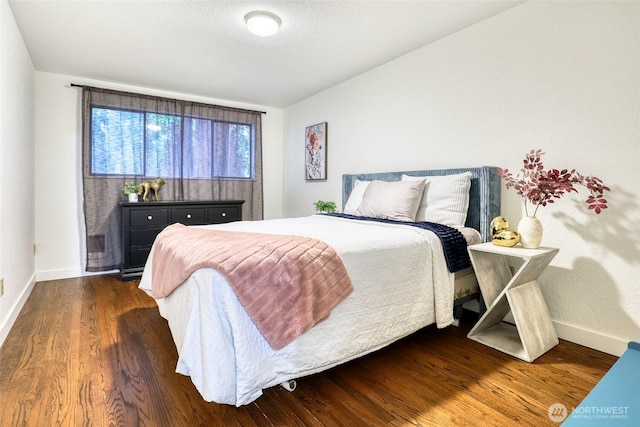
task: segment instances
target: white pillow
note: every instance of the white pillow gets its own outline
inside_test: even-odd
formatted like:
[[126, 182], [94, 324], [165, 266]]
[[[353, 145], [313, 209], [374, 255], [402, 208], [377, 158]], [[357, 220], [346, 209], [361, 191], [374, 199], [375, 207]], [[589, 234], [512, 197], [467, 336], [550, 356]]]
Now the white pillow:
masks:
[[379, 181], [372, 181], [367, 187], [364, 193], [362, 201], [356, 211], [356, 215], [361, 216], [396, 220], [398, 221], [413, 222], [421, 200], [425, 186], [425, 179], [417, 181], [397, 181], [393, 182]]
[[428, 181], [416, 217], [415, 221], [425, 221], [443, 224], [453, 227], [461, 227], [465, 224], [469, 202], [469, 191], [471, 183], [471, 172], [463, 172], [465, 173], [450, 175], [421, 177], [405, 175], [401, 176], [403, 181], [415, 181], [427, 179]]
[[360, 205], [362, 201], [364, 193], [366, 189], [371, 181], [364, 181], [356, 180], [356, 181], [347, 201], [344, 208], [344, 213], [347, 214], [355, 215], [355, 212]]

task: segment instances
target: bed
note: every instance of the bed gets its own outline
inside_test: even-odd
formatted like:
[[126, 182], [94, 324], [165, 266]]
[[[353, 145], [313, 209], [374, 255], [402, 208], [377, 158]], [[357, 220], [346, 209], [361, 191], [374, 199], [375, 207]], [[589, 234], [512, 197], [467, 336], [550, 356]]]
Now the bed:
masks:
[[[274, 346], [249, 315], [221, 269], [200, 267], [190, 272], [182, 283], [165, 296], [155, 295], [160, 313], [168, 322], [179, 356], [176, 372], [190, 376], [195, 387], [206, 401], [239, 406], [248, 404], [260, 397], [262, 390], [322, 371], [375, 351], [428, 325], [449, 326], [454, 322], [454, 309], [477, 294], [477, 284], [470, 268], [452, 272], [448, 248], [444, 240], [431, 230], [417, 227], [411, 222], [392, 219], [363, 220], [361, 211], [353, 212], [360, 191], [367, 195], [357, 205], [364, 208], [374, 200], [374, 210], [383, 209], [387, 199], [395, 210], [394, 197], [399, 197], [398, 188], [416, 191], [431, 186], [419, 202], [415, 215], [428, 215], [427, 210], [422, 213], [428, 191], [436, 188], [435, 181], [453, 176], [468, 175], [465, 221], [457, 228], [467, 241], [475, 234], [477, 241], [489, 241], [489, 222], [499, 214], [500, 182], [496, 167], [486, 167], [343, 175], [343, 215], [318, 214], [307, 217], [260, 221], [246, 221], [210, 226], [187, 227], [190, 232], [203, 234], [208, 232], [274, 236], [305, 236], [327, 244], [339, 254], [352, 284], [352, 290], [315, 325], [284, 345]], [[159, 270], [167, 261], [153, 263], [165, 249], [156, 239], [138, 286], [153, 296], [154, 270], [159, 281]], [[374, 187], [383, 189], [384, 199], [371, 199]]]
[[[459, 175], [467, 172], [471, 172], [471, 184], [469, 190], [469, 200], [467, 213], [464, 226], [477, 230], [481, 241], [486, 242], [491, 241], [490, 226], [491, 220], [500, 215], [501, 180], [496, 167], [484, 166], [476, 168], [464, 168], [375, 173], [355, 174], [349, 174], [343, 175], [342, 190], [342, 204], [343, 210], [357, 181], [370, 181], [374, 180], [393, 181], [401, 180], [403, 175], [407, 176], [426, 177]], [[480, 313], [486, 310], [473, 269], [471, 267], [455, 273], [454, 294], [454, 318], [459, 319], [462, 315], [464, 303], [474, 300], [478, 302]], [[470, 238], [470, 244], [474, 243]]]

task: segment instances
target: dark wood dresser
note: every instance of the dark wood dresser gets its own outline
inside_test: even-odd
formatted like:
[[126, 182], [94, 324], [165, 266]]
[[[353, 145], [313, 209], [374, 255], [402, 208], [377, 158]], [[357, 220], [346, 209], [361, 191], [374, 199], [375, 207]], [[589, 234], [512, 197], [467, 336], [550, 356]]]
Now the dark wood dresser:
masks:
[[178, 222], [187, 225], [194, 225], [217, 224], [241, 220], [243, 200], [230, 200], [226, 201], [175, 201], [141, 202], [134, 203], [124, 202], [120, 203], [122, 214], [122, 249], [121, 280], [130, 280], [140, 278], [151, 247], [156, 237], [166, 226]]

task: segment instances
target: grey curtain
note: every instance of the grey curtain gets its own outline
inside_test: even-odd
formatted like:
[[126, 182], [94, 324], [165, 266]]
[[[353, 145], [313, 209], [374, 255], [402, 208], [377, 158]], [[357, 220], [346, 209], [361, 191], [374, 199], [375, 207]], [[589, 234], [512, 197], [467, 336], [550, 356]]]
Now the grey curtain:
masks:
[[[243, 220], [259, 220], [263, 218], [261, 126], [261, 112], [152, 96], [82, 86], [82, 128], [83, 152], [82, 156], [84, 208], [86, 232], [86, 270], [94, 272], [118, 269], [122, 261], [121, 224], [120, 202], [126, 201], [122, 189], [125, 182], [139, 183], [156, 179], [158, 176], [130, 175], [93, 175], [91, 165], [92, 106], [133, 111], [139, 111], [215, 120], [220, 123], [246, 123], [252, 125], [253, 154], [251, 161], [255, 175], [249, 179], [195, 179], [182, 176], [183, 167], [177, 166], [178, 177], [162, 177], [166, 182], [159, 194], [160, 200], [244, 200]], [[176, 157], [185, 156], [183, 129], [179, 129], [171, 137], [176, 139], [173, 145]], [[224, 158], [224, 152], [219, 157]]]

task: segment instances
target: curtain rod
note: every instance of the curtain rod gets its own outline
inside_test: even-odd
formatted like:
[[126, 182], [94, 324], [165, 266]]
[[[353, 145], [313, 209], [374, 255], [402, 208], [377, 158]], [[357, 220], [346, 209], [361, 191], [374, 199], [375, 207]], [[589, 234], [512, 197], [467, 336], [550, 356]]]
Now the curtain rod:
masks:
[[[165, 98], [159, 96], [154, 95], [142, 94], [137, 94], [130, 92], [126, 92], [120, 91], [113, 89], [107, 89], [101, 88], [85, 85], [81, 85], [73, 83], [70, 83], [70, 87], [85, 88], [83, 87], [93, 88], [101, 90], [118, 92], [129, 93], [136, 95], [156, 97], [159, 98]], [[241, 108], [225, 106], [212, 104], [200, 103], [207, 105], [215, 107], [245, 111], [253, 112], [257, 112], [263, 114], [268, 114], [265, 111], [251, 110]], [[199, 103], [201, 102], [183, 100], [179, 99], [166, 98], [164, 99], [170, 99], [178, 101]]]

